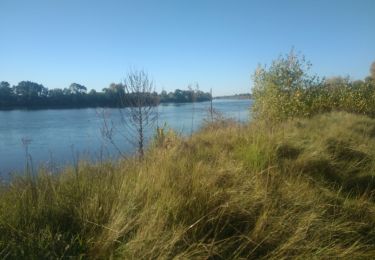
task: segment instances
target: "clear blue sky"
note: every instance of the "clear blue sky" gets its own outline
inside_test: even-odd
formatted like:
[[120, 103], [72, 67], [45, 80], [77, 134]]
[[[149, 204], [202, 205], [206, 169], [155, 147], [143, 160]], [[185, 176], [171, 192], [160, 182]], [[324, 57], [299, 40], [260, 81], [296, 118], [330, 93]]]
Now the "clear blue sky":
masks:
[[280, 54], [287, 53], [292, 47], [301, 52], [313, 63], [313, 71], [321, 76], [350, 75], [355, 79], [367, 77], [371, 62], [375, 60], [375, 0], [329, 0], [243, 1], [229, 0], [225, 1], [183, 0], [158, 1], [70, 0], [0, 0], [0, 79], [15, 84], [22, 80], [30, 80], [40, 83], [49, 88], [64, 88], [75, 82], [99, 90], [113, 82], [120, 82], [130, 68], [145, 69], [153, 78], [159, 91], [163, 88], [168, 91], [178, 88], [184, 89], [189, 83], [198, 82], [202, 90], [208, 90], [212, 87], [215, 95], [249, 92], [251, 85], [251, 75], [259, 63], [268, 64]]

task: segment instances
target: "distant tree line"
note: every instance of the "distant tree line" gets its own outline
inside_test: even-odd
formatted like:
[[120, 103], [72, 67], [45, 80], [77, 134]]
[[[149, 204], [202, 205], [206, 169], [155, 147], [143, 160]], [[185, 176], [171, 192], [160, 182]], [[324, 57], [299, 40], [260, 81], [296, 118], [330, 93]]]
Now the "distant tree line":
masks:
[[171, 92], [167, 93], [167, 92], [163, 90], [160, 95], [160, 102], [182, 103], [185, 102], [198, 102], [207, 101], [211, 100], [211, 95], [210, 93], [206, 93], [202, 91], [195, 89], [197, 90], [188, 89], [190, 90], [183, 90], [177, 89], [173, 92]]
[[[124, 83], [117, 84], [113, 83], [101, 91], [97, 91], [93, 89], [88, 92], [86, 87], [80, 84], [73, 83], [67, 88], [61, 89], [59, 88], [49, 89], [40, 84], [29, 81], [22, 81], [12, 87], [7, 81], [0, 81], [0, 109], [29, 108], [74, 108], [97, 107], [124, 107], [132, 105], [132, 98], [136, 97], [137, 93], [126, 93]], [[160, 103], [173, 102], [198, 102], [211, 100], [211, 94], [198, 90], [183, 90], [177, 89], [173, 92], [169, 92], [163, 91], [159, 94], [155, 92], [145, 93], [141, 94], [146, 96], [147, 103], [156, 105]]]
[[242, 93], [238, 94], [231, 95], [217, 96], [213, 98], [215, 99], [251, 99], [251, 94], [249, 93]]

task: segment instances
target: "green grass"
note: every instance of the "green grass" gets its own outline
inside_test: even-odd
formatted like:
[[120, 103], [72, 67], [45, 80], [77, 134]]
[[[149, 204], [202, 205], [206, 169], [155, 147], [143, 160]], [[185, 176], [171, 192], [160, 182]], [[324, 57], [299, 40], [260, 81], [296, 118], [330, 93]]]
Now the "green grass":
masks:
[[370, 259], [375, 257], [375, 120], [362, 116], [343, 113], [329, 113], [308, 119], [292, 120], [270, 126], [262, 121], [255, 121], [248, 125], [241, 126], [229, 121], [217, 122], [207, 126], [187, 140], [170, 133], [163, 134], [148, 151], [143, 162], [131, 159], [94, 165], [82, 161], [77, 168], [67, 168], [59, 174], [51, 176], [48, 171], [41, 170], [34, 179], [17, 177], [0, 189], [0, 258], [112, 258], [139, 259], [244, 259], [329, 258]]

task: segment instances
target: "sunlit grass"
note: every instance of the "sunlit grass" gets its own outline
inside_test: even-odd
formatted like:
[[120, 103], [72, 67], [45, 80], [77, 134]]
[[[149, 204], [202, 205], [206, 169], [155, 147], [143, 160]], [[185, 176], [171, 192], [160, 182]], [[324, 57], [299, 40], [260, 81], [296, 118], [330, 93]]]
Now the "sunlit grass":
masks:
[[177, 136], [172, 132], [163, 132], [147, 152], [143, 161], [132, 159], [95, 165], [83, 162], [77, 167], [67, 168], [58, 175], [51, 175], [42, 169], [34, 180], [27, 178], [16, 178], [0, 190], [0, 258], [59, 258], [64, 257], [146, 259], [155, 258], [168, 259], [228, 259], [251, 258], [275, 259], [296, 257], [308, 259], [315, 258], [373, 258], [375, 254], [375, 206], [374, 202], [375, 136], [375, 120], [362, 116], [340, 113], [330, 113], [307, 119], [293, 120], [271, 125], [258, 120], [246, 125], [239, 125], [230, 121], [220, 121], [206, 126], [198, 133], [187, 139]]

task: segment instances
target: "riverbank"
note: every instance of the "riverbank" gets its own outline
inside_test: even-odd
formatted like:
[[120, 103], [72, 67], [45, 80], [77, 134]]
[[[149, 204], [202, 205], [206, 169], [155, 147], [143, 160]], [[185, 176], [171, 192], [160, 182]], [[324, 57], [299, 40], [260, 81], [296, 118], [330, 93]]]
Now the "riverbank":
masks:
[[[125, 154], [132, 154], [137, 148], [122, 135], [130, 130], [123, 125], [121, 113], [117, 107], [113, 109], [79, 109], [24, 111], [20, 110], [14, 111], [0, 111], [0, 177], [7, 178], [8, 172], [21, 171], [25, 170], [25, 146], [21, 139], [31, 140], [27, 147], [32, 160], [32, 164], [35, 169], [42, 165], [55, 169], [63, 167], [67, 164], [74, 164], [77, 158], [95, 161], [114, 159], [119, 156], [117, 149], [103, 137], [101, 130], [103, 126], [103, 116], [112, 121], [115, 128], [114, 136], [117, 147]], [[158, 126], [166, 125], [182, 135], [190, 135], [199, 129], [204, 121], [209, 118], [210, 102], [195, 103], [161, 104], [158, 108]], [[251, 116], [249, 108], [252, 104], [250, 100], [213, 100], [213, 108], [224, 116], [232, 118], [238, 121], [247, 122]], [[154, 129], [146, 129], [145, 134], [148, 141], [154, 134]]]
[[375, 254], [375, 212], [374, 195], [375, 185], [373, 172], [375, 167], [375, 120], [368, 117], [343, 113], [329, 113], [309, 119], [293, 120], [271, 126], [260, 121], [255, 121], [247, 125], [239, 125], [230, 121], [221, 121], [207, 126], [189, 138], [182, 138], [171, 132], [166, 131], [155, 140], [141, 163], [136, 158], [113, 162], [103, 162], [95, 165], [83, 162], [65, 169], [58, 176], [42, 170], [36, 177], [15, 178], [11, 184], [0, 188], [0, 257], [19, 258], [25, 257], [44, 258], [72, 257], [141, 259], [160, 258], [215, 258], [219, 259], [248, 258], [278, 259], [283, 258], [372, 258]]

